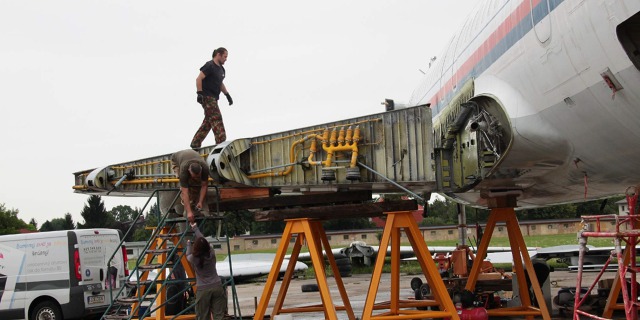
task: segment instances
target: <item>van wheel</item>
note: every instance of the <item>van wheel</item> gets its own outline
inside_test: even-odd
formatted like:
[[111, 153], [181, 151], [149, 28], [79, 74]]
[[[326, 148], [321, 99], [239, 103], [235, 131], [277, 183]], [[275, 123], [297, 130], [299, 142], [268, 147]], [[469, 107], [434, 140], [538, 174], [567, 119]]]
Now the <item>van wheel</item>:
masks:
[[43, 301], [36, 305], [33, 309], [30, 316], [29, 320], [59, 320], [63, 319], [60, 309], [54, 302], [50, 301]]

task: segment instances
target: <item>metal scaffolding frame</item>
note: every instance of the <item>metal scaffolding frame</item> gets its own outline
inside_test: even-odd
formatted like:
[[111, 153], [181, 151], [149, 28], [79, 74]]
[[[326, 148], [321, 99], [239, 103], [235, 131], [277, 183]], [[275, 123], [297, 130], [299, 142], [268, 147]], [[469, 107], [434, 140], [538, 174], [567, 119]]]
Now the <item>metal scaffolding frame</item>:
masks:
[[[582, 217], [583, 230], [578, 233], [579, 241], [579, 257], [577, 281], [573, 312], [573, 320], [579, 320], [581, 315], [595, 319], [611, 319], [614, 310], [624, 310], [627, 320], [638, 320], [638, 312], [640, 304], [638, 300], [638, 293], [637, 274], [639, 270], [636, 261], [636, 249], [640, 235], [640, 215], [635, 214], [638, 195], [638, 187], [627, 189], [626, 197], [629, 208], [629, 215], [625, 216], [617, 215], [591, 215]], [[582, 276], [584, 264], [584, 259], [587, 249], [588, 237], [605, 238], [613, 238], [615, 248], [592, 284], [583, 296], [577, 293], [582, 292]], [[614, 258], [618, 261], [618, 269], [602, 316], [595, 315], [579, 309], [586, 302], [590, 293], [595, 287], [611, 262]], [[603, 231], [602, 221], [614, 221], [615, 231]], [[616, 301], [621, 291], [624, 303], [620, 306]], [[592, 224], [596, 225], [594, 231], [589, 230]]]

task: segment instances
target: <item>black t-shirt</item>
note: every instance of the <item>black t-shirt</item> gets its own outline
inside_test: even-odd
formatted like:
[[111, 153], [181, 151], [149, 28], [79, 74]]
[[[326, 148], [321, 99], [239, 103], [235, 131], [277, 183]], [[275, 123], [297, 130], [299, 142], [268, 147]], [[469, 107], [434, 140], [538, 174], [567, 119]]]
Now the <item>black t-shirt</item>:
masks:
[[204, 73], [205, 77], [202, 82], [202, 91], [205, 96], [211, 96], [218, 100], [220, 93], [220, 88], [225, 77], [225, 71], [224, 67], [216, 65], [212, 60], [205, 63], [206, 64], [199, 69]]

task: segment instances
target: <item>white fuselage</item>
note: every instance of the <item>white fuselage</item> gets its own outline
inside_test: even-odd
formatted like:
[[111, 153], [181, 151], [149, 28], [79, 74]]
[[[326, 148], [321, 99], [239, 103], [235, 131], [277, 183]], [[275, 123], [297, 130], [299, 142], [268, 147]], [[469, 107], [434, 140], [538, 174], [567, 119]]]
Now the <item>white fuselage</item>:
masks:
[[[640, 11], [640, 0], [487, 0], [480, 4], [463, 28], [453, 39], [412, 96], [410, 106], [431, 103], [435, 120], [454, 94], [471, 78], [474, 83], [474, 97], [486, 96], [496, 100], [507, 114], [513, 135], [508, 148], [490, 174], [469, 192], [454, 194], [460, 200], [482, 206], [480, 194], [489, 190], [516, 186], [525, 192], [518, 200], [518, 205], [526, 207], [593, 199], [624, 193], [626, 188], [640, 183], [640, 170], [636, 170], [636, 162], [640, 155], [640, 73], [623, 48], [616, 34], [616, 27]], [[611, 89], [602, 74], [610, 75], [618, 90]]]

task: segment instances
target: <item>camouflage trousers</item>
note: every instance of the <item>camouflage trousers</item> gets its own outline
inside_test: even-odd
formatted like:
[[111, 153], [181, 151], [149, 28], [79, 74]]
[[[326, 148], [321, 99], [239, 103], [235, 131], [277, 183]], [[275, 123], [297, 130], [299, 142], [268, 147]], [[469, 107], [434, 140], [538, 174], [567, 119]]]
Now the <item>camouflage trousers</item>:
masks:
[[190, 145], [193, 148], [197, 148], [201, 147], [202, 142], [208, 134], [209, 130], [213, 131], [215, 138], [216, 144], [223, 143], [226, 139], [226, 133], [223, 122], [222, 116], [215, 98], [205, 95], [203, 108], [204, 110], [204, 118], [201, 125], [195, 134]]

